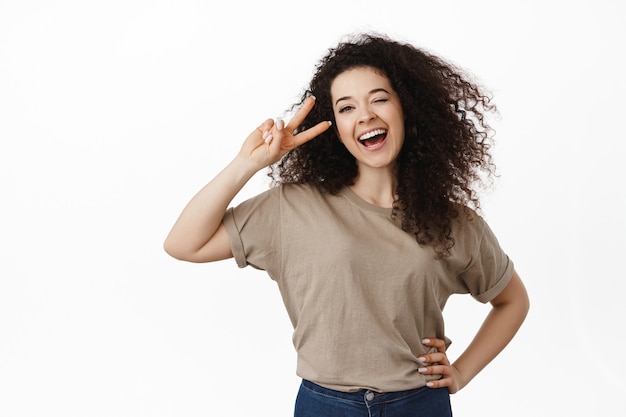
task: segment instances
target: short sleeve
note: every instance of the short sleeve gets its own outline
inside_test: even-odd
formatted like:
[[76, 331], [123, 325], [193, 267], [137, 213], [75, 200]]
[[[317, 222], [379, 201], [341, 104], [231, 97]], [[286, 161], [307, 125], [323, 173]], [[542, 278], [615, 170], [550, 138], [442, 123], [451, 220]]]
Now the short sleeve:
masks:
[[504, 252], [492, 230], [479, 216], [473, 220], [478, 222], [476, 230], [476, 244], [469, 248], [470, 260], [465, 270], [460, 274], [460, 278], [471, 295], [480, 302], [487, 303], [497, 296], [506, 286], [513, 275], [514, 267], [513, 262], [509, 259], [508, 255]]
[[243, 202], [237, 206], [228, 209], [223, 219], [223, 223], [230, 239], [232, 252], [237, 265], [241, 268], [249, 265], [257, 269], [265, 270], [269, 272], [276, 267], [280, 248], [280, 187], [271, 189]]

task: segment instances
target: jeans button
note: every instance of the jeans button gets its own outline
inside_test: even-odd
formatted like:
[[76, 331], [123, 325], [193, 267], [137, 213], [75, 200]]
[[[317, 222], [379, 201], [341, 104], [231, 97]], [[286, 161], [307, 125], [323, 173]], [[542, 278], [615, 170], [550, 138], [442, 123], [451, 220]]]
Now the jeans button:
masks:
[[373, 392], [368, 392], [365, 397], [367, 401], [370, 401], [374, 399], [375, 395]]

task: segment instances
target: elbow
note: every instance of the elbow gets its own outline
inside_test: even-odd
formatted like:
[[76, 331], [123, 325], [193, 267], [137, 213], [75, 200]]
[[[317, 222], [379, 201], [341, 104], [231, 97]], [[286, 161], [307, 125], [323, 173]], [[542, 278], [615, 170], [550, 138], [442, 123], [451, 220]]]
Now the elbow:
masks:
[[522, 286], [514, 302], [520, 324], [524, 322], [530, 310], [530, 301], [527, 290]]
[[516, 272], [512, 279], [502, 292], [492, 302], [492, 307], [506, 309], [516, 316], [520, 324], [524, 321], [530, 310], [530, 301], [527, 290]]
[[530, 300], [528, 294], [529, 293], [525, 293], [525, 297], [523, 305], [523, 319], [525, 320], [530, 310]]
[[171, 235], [167, 237], [163, 244], [164, 251], [175, 259], [185, 261], [196, 263], [202, 263], [218, 261], [229, 258], [233, 256], [230, 243], [228, 236], [222, 227], [207, 241], [201, 244], [194, 243], [185, 237], [178, 237]]
[[528, 292], [526, 288], [519, 278], [517, 276], [517, 285], [518, 285], [516, 301], [517, 301], [519, 311], [523, 317], [524, 320], [528, 314], [530, 310], [530, 300]]
[[204, 263], [217, 261], [232, 257], [232, 254], [229, 247], [225, 250], [218, 251], [210, 245], [206, 245], [198, 249], [183, 246], [173, 242], [168, 239], [164, 242], [163, 247], [166, 253], [177, 260], [195, 263]]
[[176, 250], [175, 246], [168, 240], [166, 239], [163, 244], [163, 248], [166, 253], [170, 256], [176, 259], [181, 260], [180, 256]]
[[530, 299], [527, 292], [525, 290], [524, 306], [526, 314], [530, 311]]
[[180, 246], [174, 242], [168, 237], [163, 244], [163, 249], [167, 254], [175, 259], [183, 261], [189, 261], [191, 257], [186, 251], [182, 250]]

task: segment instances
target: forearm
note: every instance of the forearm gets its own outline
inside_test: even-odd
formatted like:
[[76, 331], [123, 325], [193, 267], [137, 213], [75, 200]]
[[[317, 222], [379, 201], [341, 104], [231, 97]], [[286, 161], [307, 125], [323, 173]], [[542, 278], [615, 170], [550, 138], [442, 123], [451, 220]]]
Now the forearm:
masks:
[[194, 260], [195, 256], [211, 239], [219, 227], [228, 206], [236, 195], [257, 171], [246, 159], [238, 156], [234, 159], [215, 177], [192, 198], [181, 213], [166, 239], [164, 245], [166, 252], [177, 259]]
[[474, 338], [470, 344], [453, 365], [460, 374], [459, 389], [466, 385], [470, 381], [499, 354], [512, 339], [519, 329], [527, 314], [529, 307], [528, 297], [520, 278], [515, 274], [512, 280], [503, 293], [492, 302], [493, 307]]
[[256, 128], [245, 140], [236, 158], [229, 164], [210, 182], [197, 193], [186, 206], [171, 230], [164, 244], [164, 249], [173, 257], [194, 262], [205, 262], [219, 260], [231, 256], [230, 242], [224, 227], [220, 227], [224, 215], [231, 201], [253, 175], [260, 170], [276, 162], [288, 152], [327, 130], [331, 126], [330, 122], [321, 122], [313, 127], [293, 135], [294, 131], [302, 122], [315, 103], [314, 97], [309, 97], [286, 127], [281, 119], [274, 123], [273, 119], [268, 119]]

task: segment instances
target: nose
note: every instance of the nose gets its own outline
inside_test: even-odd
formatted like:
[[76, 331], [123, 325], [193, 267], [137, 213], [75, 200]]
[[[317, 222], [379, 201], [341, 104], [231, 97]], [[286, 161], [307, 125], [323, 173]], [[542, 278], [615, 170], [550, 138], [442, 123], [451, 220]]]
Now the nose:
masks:
[[373, 120], [375, 117], [375, 113], [371, 111], [371, 109], [367, 106], [361, 106], [359, 115], [358, 120], [360, 123], [364, 123]]

